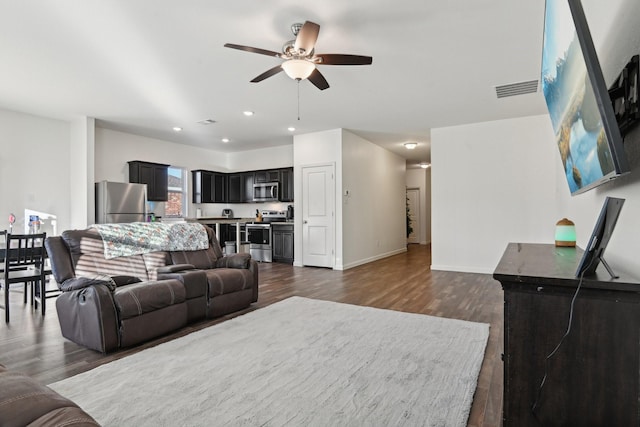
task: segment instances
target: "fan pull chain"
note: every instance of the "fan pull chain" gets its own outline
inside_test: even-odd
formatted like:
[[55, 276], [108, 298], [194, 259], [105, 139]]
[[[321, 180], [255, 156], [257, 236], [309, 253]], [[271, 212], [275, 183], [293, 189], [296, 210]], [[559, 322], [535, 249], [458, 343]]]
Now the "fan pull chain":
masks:
[[297, 79], [297, 109], [298, 115], [297, 120], [300, 121], [300, 79]]

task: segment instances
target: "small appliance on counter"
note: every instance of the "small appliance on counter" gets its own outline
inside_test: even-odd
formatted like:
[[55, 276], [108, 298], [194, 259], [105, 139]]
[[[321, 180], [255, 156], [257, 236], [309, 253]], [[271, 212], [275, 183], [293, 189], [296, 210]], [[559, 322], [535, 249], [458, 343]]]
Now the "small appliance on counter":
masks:
[[230, 209], [226, 208], [222, 210], [222, 217], [227, 218], [233, 218], [233, 211]]
[[288, 205], [287, 207], [286, 220], [293, 220], [294, 218], [294, 209], [293, 205]]

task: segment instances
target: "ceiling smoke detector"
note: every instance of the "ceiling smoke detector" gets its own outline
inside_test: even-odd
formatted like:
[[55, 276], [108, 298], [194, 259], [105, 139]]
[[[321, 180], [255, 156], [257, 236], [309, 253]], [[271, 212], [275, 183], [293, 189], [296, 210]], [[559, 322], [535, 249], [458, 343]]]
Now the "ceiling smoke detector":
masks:
[[216, 121], [212, 119], [205, 119], [197, 122], [198, 123], [204, 125], [208, 125], [216, 123]]

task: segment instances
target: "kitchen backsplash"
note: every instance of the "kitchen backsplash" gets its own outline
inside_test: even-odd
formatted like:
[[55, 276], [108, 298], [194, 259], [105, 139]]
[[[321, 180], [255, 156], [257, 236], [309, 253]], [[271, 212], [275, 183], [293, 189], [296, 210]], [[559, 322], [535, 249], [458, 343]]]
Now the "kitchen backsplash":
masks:
[[273, 203], [261, 203], [239, 204], [193, 204], [193, 212], [189, 212], [189, 217], [196, 218], [196, 210], [200, 209], [202, 214], [201, 217], [218, 217], [222, 216], [222, 210], [229, 207], [233, 212], [233, 216], [237, 218], [250, 218], [255, 217], [256, 209], [261, 211], [266, 210], [286, 211], [288, 205], [293, 205], [293, 203], [277, 202]]

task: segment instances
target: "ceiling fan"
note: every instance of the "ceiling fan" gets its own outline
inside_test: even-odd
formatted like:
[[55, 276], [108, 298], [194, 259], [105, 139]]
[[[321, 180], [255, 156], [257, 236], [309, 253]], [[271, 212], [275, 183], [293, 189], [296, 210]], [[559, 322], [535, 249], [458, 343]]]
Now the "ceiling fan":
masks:
[[285, 43], [281, 53], [263, 49], [228, 43], [224, 45], [226, 47], [284, 59], [285, 61], [254, 78], [251, 82], [257, 83], [284, 70], [289, 77], [298, 81], [307, 79], [319, 89], [324, 90], [330, 87], [328, 82], [316, 67], [318, 65], [367, 65], [372, 64], [372, 57], [368, 56], [341, 54], [315, 54], [315, 46], [320, 28], [318, 24], [307, 20], [304, 24], [297, 23], [292, 25], [291, 29], [296, 38]]

